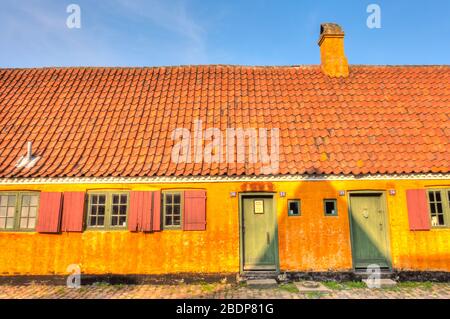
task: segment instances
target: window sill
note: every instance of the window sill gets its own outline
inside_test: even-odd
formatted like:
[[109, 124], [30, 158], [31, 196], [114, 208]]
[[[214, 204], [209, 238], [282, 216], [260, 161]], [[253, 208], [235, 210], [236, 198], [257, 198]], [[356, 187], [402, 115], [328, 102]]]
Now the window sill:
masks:
[[100, 228], [90, 227], [83, 230], [86, 232], [120, 232], [129, 231], [127, 227], [115, 228]]
[[16, 234], [30, 234], [37, 233], [36, 230], [0, 230], [0, 234], [4, 233], [11, 234], [15, 233]]
[[432, 230], [450, 230], [450, 226], [433, 226], [429, 229]]

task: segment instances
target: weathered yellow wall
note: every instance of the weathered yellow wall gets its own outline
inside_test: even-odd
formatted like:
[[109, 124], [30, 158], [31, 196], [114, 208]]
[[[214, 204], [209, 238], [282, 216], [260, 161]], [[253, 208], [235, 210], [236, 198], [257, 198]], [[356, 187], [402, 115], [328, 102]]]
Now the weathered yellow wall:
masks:
[[[339, 197], [338, 190], [383, 190], [396, 189], [397, 196], [386, 196], [387, 201], [392, 262], [395, 269], [427, 270], [450, 270], [450, 229], [435, 229], [425, 232], [409, 232], [405, 195], [405, 189], [441, 186], [450, 186], [450, 181], [346, 181], [314, 182], [208, 183], [145, 185], [52, 185], [0, 186], [0, 190], [35, 190], [58, 191], [104, 189], [146, 190], [203, 188], [207, 190], [207, 232], [189, 232], [169, 230], [147, 234], [124, 231], [88, 231], [77, 233], [51, 235], [32, 233], [14, 233], [0, 232], [0, 274], [6, 275], [23, 274], [66, 274], [67, 265], [80, 264], [83, 272], [93, 274], [111, 273], [122, 274], [154, 274], [188, 272], [239, 272], [239, 226], [238, 197], [230, 198], [230, 192], [263, 191], [276, 193], [279, 234], [279, 253], [281, 270], [306, 271], [348, 270], [352, 268], [351, 247], [347, 201], [347, 196]], [[287, 217], [287, 200], [291, 198], [300, 198], [302, 202], [302, 217]], [[323, 216], [323, 198], [337, 198], [339, 217]], [[287, 192], [287, 197], [279, 198], [279, 191]]]

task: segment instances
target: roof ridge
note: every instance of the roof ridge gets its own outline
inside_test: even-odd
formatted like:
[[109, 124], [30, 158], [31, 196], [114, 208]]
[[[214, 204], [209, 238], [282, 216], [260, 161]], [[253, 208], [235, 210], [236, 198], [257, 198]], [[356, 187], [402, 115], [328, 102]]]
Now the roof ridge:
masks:
[[[243, 68], [254, 69], [301, 68], [309, 69], [312, 68], [320, 68], [320, 64], [311, 64], [289, 65], [250, 65], [228, 64], [188, 64], [184, 65], [172, 65], [150, 66], [54, 66], [32, 67], [5, 67], [7, 68], [0, 67], [0, 70], [62, 70], [85, 69], [97, 70], [114, 69], [120, 70], [143, 69], [152, 69], [175, 68], [193, 68], [216, 67]], [[386, 68], [419, 68], [423, 67], [442, 68], [450, 68], [450, 65], [441, 64], [443, 65], [429, 65], [425, 64], [421, 65], [409, 64], [402, 65], [388, 64], [384, 65], [366, 64], [350, 64], [350, 67]]]

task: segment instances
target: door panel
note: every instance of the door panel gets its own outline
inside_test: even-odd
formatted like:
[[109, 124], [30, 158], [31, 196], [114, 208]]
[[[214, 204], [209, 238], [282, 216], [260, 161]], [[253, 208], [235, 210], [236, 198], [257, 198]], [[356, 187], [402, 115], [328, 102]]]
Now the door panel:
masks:
[[377, 264], [381, 267], [389, 267], [388, 258], [386, 223], [386, 218], [384, 209], [383, 198], [381, 194], [350, 194], [350, 205], [352, 232], [352, 247], [354, 263], [354, 268], [364, 268], [371, 264]]
[[273, 197], [243, 197], [242, 201], [243, 211], [243, 260], [244, 270], [276, 270], [277, 264], [277, 255], [276, 220], [273, 208]]

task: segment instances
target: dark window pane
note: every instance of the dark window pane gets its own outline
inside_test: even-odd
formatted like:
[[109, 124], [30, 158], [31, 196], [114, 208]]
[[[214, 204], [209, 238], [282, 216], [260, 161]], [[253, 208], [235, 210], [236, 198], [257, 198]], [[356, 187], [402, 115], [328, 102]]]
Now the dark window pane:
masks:
[[172, 225], [172, 217], [170, 216], [166, 216], [165, 219], [165, 225], [170, 226]]
[[172, 206], [170, 205], [166, 205], [166, 215], [171, 215], [173, 211]]
[[167, 204], [171, 204], [172, 202], [172, 194], [166, 194], [166, 202]]
[[436, 209], [435, 204], [431, 203], [430, 206], [432, 216], [433, 215], [437, 214], [436, 213]]
[[438, 214], [442, 214], [443, 212], [443, 210], [442, 203], [438, 203], [436, 204], [437, 208], [437, 212]]
[[113, 227], [114, 226], [117, 226], [118, 224], [118, 218], [117, 216], [113, 216], [112, 219], [111, 223]]
[[105, 206], [98, 206], [97, 210], [97, 214], [100, 215], [105, 215]]
[[123, 216], [119, 217], [119, 225], [122, 226], [126, 226], [126, 216]]
[[325, 203], [325, 214], [328, 215], [335, 215], [336, 213], [336, 202], [332, 200], [327, 200]]
[[445, 224], [444, 221], [444, 216], [442, 215], [438, 215], [439, 225], [444, 225]]
[[127, 210], [127, 206], [123, 205], [121, 205], [120, 208], [120, 214], [122, 215], [126, 215]]
[[97, 226], [103, 226], [104, 224], [104, 216], [99, 216], [97, 220]]
[[106, 196], [104, 195], [99, 195], [99, 202], [98, 200], [99, 204], [105, 204], [106, 198]]
[[96, 221], [96, 217], [95, 216], [91, 216], [90, 219], [90, 226], [95, 226], [97, 225]]
[[294, 215], [292, 216], [298, 215], [300, 214], [299, 203], [299, 201], [291, 201], [289, 202], [288, 211], [289, 215]]
[[127, 195], [121, 195], [120, 199], [121, 197], [121, 204], [127, 204]]
[[436, 192], [435, 197], [436, 195], [436, 201], [441, 201], [441, 193], [440, 192]]
[[98, 202], [98, 196], [94, 195], [92, 195], [91, 199], [92, 197], [92, 204], [97, 204]]
[[112, 208], [112, 213], [113, 215], [117, 215], [119, 211], [119, 206], [115, 205], [113, 205]]
[[180, 215], [180, 205], [174, 205], [173, 210], [173, 214], [178, 215]]
[[181, 218], [180, 216], [174, 216], [173, 221], [174, 227], [175, 225], [178, 226], [180, 225]]
[[180, 204], [181, 202], [181, 198], [180, 194], [174, 194], [174, 196], [173, 200], [175, 204]]
[[118, 204], [119, 202], [119, 195], [113, 195], [113, 204]]

